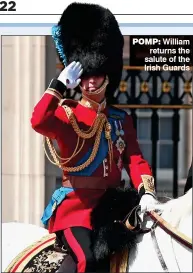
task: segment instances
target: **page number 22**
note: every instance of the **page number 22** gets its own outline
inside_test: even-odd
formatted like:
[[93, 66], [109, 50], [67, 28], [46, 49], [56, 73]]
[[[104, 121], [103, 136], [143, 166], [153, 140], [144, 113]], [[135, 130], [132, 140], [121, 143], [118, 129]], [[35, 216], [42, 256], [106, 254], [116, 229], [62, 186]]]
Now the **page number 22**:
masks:
[[0, 12], [3, 11], [16, 11], [16, 2], [14, 1], [8, 1], [10, 2], [4, 1], [0, 1]]

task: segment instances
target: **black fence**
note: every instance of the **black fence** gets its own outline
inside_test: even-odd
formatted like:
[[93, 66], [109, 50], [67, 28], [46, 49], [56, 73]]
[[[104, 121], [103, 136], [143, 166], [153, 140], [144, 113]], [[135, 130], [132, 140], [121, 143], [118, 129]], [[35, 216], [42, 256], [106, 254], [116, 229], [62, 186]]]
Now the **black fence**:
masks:
[[159, 139], [159, 117], [158, 112], [159, 110], [166, 111], [172, 111], [172, 139], [173, 145], [172, 149], [173, 179], [173, 196], [174, 198], [178, 196], [178, 157], [179, 159], [178, 143], [180, 139], [180, 117], [179, 113], [180, 109], [192, 109], [192, 71], [144, 71], [144, 67], [134, 67], [124, 66], [123, 78], [119, 89], [116, 94], [117, 106], [125, 109], [129, 108], [136, 128], [137, 128], [137, 116], [136, 112], [138, 109], [147, 111], [151, 111], [151, 164], [156, 184], [157, 178], [157, 143]]

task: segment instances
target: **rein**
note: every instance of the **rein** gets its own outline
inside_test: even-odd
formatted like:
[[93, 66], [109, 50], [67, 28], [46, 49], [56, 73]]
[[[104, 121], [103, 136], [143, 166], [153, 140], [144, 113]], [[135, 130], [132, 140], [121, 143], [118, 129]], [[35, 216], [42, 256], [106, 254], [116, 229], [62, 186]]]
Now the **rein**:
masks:
[[167, 233], [181, 243], [191, 249], [192, 249], [192, 239], [187, 236], [172, 226], [159, 215], [154, 211], [150, 211], [152, 212], [147, 212], [150, 217], [154, 220], [156, 220], [156, 223]]
[[155, 230], [158, 224], [166, 233], [167, 233], [181, 243], [187, 247], [191, 249], [192, 249], [192, 239], [187, 236], [172, 226], [166, 221], [158, 214], [154, 211], [147, 212], [148, 215], [152, 218], [154, 222], [151, 228], [142, 228], [142, 221], [138, 214], [140, 210], [140, 206], [139, 205], [135, 207], [134, 207], [132, 211], [127, 215], [126, 219], [123, 221], [126, 227], [136, 233], [141, 234], [147, 233], [150, 232], [155, 249], [160, 262], [164, 272], [169, 272], [158, 244], [155, 233]]
[[[155, 233], [155, 229], [157, 226], [158, 225], [167, 233], [181, 243], [191, 249], [192, 249], [192, 239], [191, 239], [184, 234], [182, 233], [172, 226], [159, 215], [158, 215], [155, 211], [147, 212], [147, 214], [155, 221], [153, 225], [150, 230], [151, 230], [151, 235], [154, 246], [158, 257], [161, 264], [162, 268], [164, 272], [169, 272], [167, 266], [165, 262], [162, 254], [159, 247], [156, 237]], [[177, 260], [176, 261], [179, 271], [180, 273], [180, 271]]]
[[[158, 214], [154, 211], [148, 211], [147, 214], [155, 221], [156, 221], [153, 226], [155, 228], [156, 225], [158, 225], [167, 233], [181, 243], [191, 249], [192, 249], [192, 239], [187, 236], [183, 233], [179, 231], [166, 221]], [[140, 217], [139, 216], [140, 208], [139, 204], [138, 206], [134, 207], [131, 211], [125, 218], [123, 221], [122, 221], [128, 229], [138, 233], [146, 233], [151, 231], [153, 229], [151, 228], [146, 229], [148, 228], [143, 229], [142, 226], [142, 221]]]

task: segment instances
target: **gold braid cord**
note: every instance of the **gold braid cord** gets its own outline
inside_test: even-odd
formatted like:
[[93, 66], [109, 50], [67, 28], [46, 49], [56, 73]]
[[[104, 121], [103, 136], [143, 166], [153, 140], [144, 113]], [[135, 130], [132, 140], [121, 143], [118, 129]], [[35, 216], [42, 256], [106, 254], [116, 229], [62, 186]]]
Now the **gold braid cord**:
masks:
[[[97, 154], [99, 147], [101, 136], [103, 129], [105, 130], [105, 136], [108, 142], [109, 155], [110, 161], [110, 171], [113, 158], [113, 150], [111, 136], [111, 125], [108, 121], [107, 117], [102, 113], [98, 114], [92, 126], [86, 131], [81, 130], [78, 125], [75, 117], [73, 112], [70, 107], [66, 106], [63, 106], [63, 107], [72, 126], [78, 137], [77, 143], [75, 149], [73, 153], [70, 157], [66, 158], [61, 158], [57, 153], [51, 140], [47, 137], [45, 137], [50, 153], [54, 161], [52, 161], [49, 157], [44, 145], [44, 147], [45, 153], [48, 159], [52, 164], [56, 165], [63, 170], [69, 172], [77, 172], [82, 170], [91, 164], [95, 158]], [[94, 144], [93, 149], [89, 158], [82, 164], [78, 166], [74, 167], [69, 167], [65, 166], [68, 162], [78, 154], [82, 149], [86, 139], [92, 138], [92, 137], [96, 135]], [[80, 139], [82, 139], [82, 143], [80, 148], [77, 147], [79, 147]]]

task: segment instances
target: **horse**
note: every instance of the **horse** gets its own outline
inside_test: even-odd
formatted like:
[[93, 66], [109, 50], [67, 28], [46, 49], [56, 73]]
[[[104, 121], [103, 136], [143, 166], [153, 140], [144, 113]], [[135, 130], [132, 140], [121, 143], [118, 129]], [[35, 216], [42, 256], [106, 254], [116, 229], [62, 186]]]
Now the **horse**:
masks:
[[[143, 219], [142, 228], [151, 231], [144, 233], [138, 233], [136, 243], [130, 250], [124, 265], [124, 270], [118, 272], [192, 272], [192, 245], [190, 248], [181, 241], [177, 240], [174, 236], [167, 232], [152, 216], [151, 212], [147, 212], [139, 216]], [[27, 247], [31, 244], [36, 245], [35, 241], [38, 240], [40, 246], [42, 242], [42, 238], [46, 238], [47, 242], [50, 240], [53, 242], [55, 238], [53, 234], [49, 234], [47, 229], [32, 225], [21, 223], [2, 223], [2, 237], [3, 241], [2, 248], [2, 272], [17, 272], [6, 269], [10, 264], [11, 260], [18, 255], [22, 257], [20, 254]], [[156, 211], [170, 225], [186, 237], [186, 236], [192, 240], [192, 188], [186, 194], [178, 198], [170, 200], [164, 203], [158, 203], [152, 211]], [[33, 269], [27, 268], [21, 272], [34, 272]], [[41, 270], [36, 268], [35, 272], [42, 272]], [[66, 256], [65, 249], [63, 255]], [[55, 254], [55, 263], [57, 259]], [[49, 272], [58, 272], [53, 270]], [[115, 271], [111, 270], [111, 272], [117, 272], [115, 269]]]
[[2, 254], [2, 268], [1, 273], [2, 271], [3, 273], [6, 268], [16, 256], [20, 254], [22, 251], [28, 247], [33, 244], [44, 236], [48, 235], [48, 230], [44, 228], [35, 225], [22, 223], [14, 222], [9, 222], [7, 223], [2, 223], [2, 247], [3, 251]]
[[[140, 234], [137, 239], [137, 244], [136, 248], [131, 250], [128, 265], [128, 272], [192, 272], [192, 250], [175, 239], [158, 225], [155, 229], [155, 236], [162, 256], [166, 266], [165, 271], [163, 268], [159, 260], [154, 244], [151, 233]], [[162, 218], [166, 221], [173, 227], [180, 231], [187, 236], [192, 239], [192, 188], [186, 194], [176, 199], [169, 200], [169, 201], [163, 204], [159, 204], [154, 207], [155, 211], [160, 211]], [[147, 214], [143, 223], [145, 227], [152, 227], [155, 221]]]

